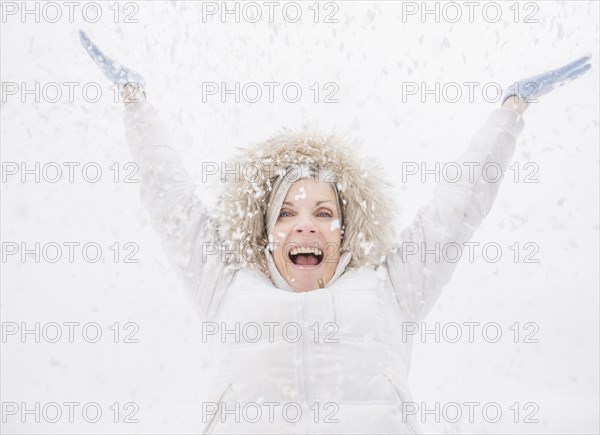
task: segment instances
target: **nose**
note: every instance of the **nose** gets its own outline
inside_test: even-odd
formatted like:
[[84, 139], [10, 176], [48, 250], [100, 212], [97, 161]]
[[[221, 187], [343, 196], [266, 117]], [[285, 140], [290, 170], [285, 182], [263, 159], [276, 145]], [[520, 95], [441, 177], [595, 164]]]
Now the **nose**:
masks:
[[314, 234], [318, 231], [314, 221], [311, 217], [307, 216], [300, 216], [298, 222], [294, 228], [294, 232], [302, 234]]

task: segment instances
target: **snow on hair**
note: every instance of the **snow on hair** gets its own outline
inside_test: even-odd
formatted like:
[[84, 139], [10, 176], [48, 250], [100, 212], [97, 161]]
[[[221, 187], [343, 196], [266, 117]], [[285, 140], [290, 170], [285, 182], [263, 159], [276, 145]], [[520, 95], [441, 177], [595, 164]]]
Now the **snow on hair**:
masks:
[[331, 175], [325, 175], [329, 169], [335, 177], [334, 185], [344, 222], [341, 250], [352, 252], [352, 258], [349, 267], [379, 264], [396, 242], [397, 210], [393, 195], [378, 163], [367, 156], [363, 155], [353, 141], [333, 133], [326, 133], [310, 127], [299, 130], [284, 129], [267, 140], [239, 150], [233, 161], [240, 162], [258, 170], [249, 180], [245, 177], [229, 177], [223, 185], [219, 200], [210, 220], [215, 239], [229, 250], [241, 245], [244, 253], [244, 258], [228, 257], [227, 262], [256, 267], [270, 277], [269, 266], [264, 251], [268, 244], [267, 228], [273, 224], [273, 214], [278, 213], [289, 186], [276, 186], [279, 180], [290, 168], [303, 165], [318, 169], [319, 178], [327, 181], [331, 180]]

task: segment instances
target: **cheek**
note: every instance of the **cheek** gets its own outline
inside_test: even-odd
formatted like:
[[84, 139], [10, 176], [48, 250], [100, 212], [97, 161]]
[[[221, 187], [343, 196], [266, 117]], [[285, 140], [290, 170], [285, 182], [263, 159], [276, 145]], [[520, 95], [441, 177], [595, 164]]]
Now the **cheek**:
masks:
[[329, 227], [329, 231], [334, 232], [340, 232], [340, 220], [338, 219], [336, 219], [331, 221]]
[[281, 261], [280, 260], [283, 255], [284, 249], [289, 232], [286, 228], [286, 225], [276, 224], [272, 231], [269, 235], [269, 239], [270, 243], [272, 243], [274, 247], [272, 251], [277, 262]]
[[269, 236], [270, 239], [274, 242], [279, 242], [280, 244], [284, 242], [289, 234], [289, 230], [283, 225], [275, 225], [272, 231]]
[[322, 233], [329, 242], [334, 242], [339, 243], [341, 236], [341, 231], [339, 218], [328, 222], [324, 222], [321, 228]]

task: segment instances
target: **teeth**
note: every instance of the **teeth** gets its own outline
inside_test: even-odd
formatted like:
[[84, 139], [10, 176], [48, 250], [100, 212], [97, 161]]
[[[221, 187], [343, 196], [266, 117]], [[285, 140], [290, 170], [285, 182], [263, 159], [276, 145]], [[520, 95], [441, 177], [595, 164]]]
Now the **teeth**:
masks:
[[322, 251], [318, 248], [314, 247], [302, 247], [298, 248], [294, 248], [290, 251], [290, 255], [307, 254], [313, 254], [317, 256], [321, 256], [323, 255]]

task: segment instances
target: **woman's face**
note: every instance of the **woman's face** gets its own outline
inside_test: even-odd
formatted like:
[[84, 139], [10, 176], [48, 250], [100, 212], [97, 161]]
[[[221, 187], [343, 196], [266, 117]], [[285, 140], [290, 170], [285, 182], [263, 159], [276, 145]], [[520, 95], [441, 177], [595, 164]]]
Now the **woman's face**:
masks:
[[341, 231], [335, 192], [330, 184], [310, 178], [302, 178], [294, 183], [288, 190], [275, 225], [270, 235], [270, 239], [274, 244], [273, 256], [277, 270], [295, 291], [307, 291], [320, 288], [320, 278], [324, 287], [333, 276], [340, 257]]

